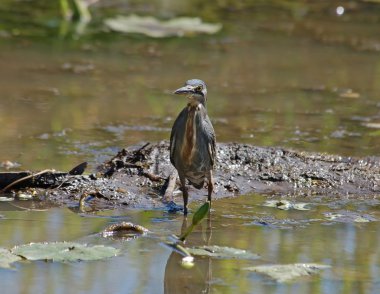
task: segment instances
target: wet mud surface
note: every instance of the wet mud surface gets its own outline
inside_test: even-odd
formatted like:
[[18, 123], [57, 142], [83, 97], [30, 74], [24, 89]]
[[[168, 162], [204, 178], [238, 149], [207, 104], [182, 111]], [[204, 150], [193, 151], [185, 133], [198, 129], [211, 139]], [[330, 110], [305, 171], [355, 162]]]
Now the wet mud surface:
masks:
[[[295, 196], [314, 196], [331, 198], [338, 197], [363, 198], [376, 197], [380, 195], [380, 161], [378, 157], [355, 158], [323, 154], [295, 151], [281, 148], [269, 147], [260, 147], [244, 144], [217, 144], [217, 163], [215, 171], [215, 188], [214, 199], [255, 192], [268, 195]], [[96, 172], [88, 175], [78, 175], [75, 169], [67, 173], [56, 173], [48, 172], [37, 176], [30, 181], [28, 185], [20, 183], [20, 187], [40, 187], [35, 194], [42, 200], [49, 200], [62, 205], [77, 205], [81, 199], [82, 206], [93, 206], [97, 209], [117, 208], [123, 206], [149, 209], [153, 208], [172, 209], [178, 210], [182, 205], [182, 198], [177, 180], [175, 186], [173, 196], [164, 197], [168, 184], [170, 175], [177, 175], [169, 160], [168, 142], [164, 141], [159, 143], [149, 143], [131, 147], [122, 150], [111, 159], [98, 167]], [[206, 199], [207, 189], [198, 190], [190, 186], [190, 201]], [[17, 189], [16, 185], [9, 190]]]

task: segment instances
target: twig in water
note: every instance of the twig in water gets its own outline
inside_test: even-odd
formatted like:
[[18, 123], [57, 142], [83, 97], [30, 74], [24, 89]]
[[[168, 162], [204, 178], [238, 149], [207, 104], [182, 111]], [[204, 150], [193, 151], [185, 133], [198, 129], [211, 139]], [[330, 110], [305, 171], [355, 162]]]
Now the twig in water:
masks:
[[144, 171], [140, 174], [145, 177], [146, 177], [150, 180], [153, 181], [157, 181], [155, 182], [163, 180], [163, 178], [161, 176], [147, 172]]
[[176, 177], [177, 179], [176, 173], [174, 170], [170, 175], [168, 181], [168, 185], [165, 192], [163, 199], [163, 201], [168, 203], [172, 201], [173, 199], [173, 192], [175, 188], [176, 182]]

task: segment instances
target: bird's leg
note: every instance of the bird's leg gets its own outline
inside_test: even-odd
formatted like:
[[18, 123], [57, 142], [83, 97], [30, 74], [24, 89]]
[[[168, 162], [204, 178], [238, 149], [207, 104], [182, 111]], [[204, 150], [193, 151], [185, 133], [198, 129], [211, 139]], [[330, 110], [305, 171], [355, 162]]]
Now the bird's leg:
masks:
[[212, 171], [210, 171], [207, 177], [208, 179], [208, 200], [210, 203], [211, 205], [211, 196], [214, 188], [214, 184], [213, 180]]
[[187, 215], [188, 210], [187, 212], [188, 196], [188, 191], [186, 187], [186, 180], [184, 176], [180, 175], [179, 174], [183, 196], [184, 211], [184, 215]]

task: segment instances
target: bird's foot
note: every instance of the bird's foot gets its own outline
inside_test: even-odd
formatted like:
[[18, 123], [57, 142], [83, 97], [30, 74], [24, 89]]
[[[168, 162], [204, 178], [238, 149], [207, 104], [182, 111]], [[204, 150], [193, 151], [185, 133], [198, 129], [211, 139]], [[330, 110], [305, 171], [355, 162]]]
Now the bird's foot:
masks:
[[168, 211], [168, 213], [174, 214], [177, 213], [177, 212], [182, 210], [182, 207], [178, 205], [173, 201], [169, 201], [171, 202], [166, 203], [166, 207]]

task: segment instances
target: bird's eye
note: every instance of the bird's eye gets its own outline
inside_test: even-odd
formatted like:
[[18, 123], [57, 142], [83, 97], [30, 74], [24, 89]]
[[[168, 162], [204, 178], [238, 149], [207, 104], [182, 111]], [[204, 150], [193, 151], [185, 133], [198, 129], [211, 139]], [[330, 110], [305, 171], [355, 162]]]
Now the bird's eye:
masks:
[[195, 90], [197, 92], [201, 92], [203, 89], [204, 88], [200, 85], [196, 87]]

